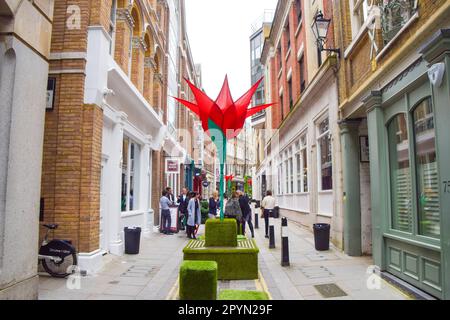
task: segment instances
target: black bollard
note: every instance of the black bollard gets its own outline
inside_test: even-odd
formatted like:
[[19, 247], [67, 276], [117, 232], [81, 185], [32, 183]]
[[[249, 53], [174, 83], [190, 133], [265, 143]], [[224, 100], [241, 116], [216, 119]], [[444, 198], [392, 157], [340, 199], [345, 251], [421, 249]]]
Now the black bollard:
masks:
[[288, 225], [287, 218], [283, 217], [282, 219], [281, 228], [282, 246], [281, 255], [282, 253], [281, 261], [281, 266], [286, 267], [290, 266], [289, 255], [289, 251], [288, 230]]
[[274, 249], [276, 248], [275, 243], [275, 231], [274, 220], [271, 216], [271, 218], [269, 218], [269, 249]]
[[255, 213], [255, 223], [254, 227], [255, 229], [259, 229], [259, 217], [258, 213]]

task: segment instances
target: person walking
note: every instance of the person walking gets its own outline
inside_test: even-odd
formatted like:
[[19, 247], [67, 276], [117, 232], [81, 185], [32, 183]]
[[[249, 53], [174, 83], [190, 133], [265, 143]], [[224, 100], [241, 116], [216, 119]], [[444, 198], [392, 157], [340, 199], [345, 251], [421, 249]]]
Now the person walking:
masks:
[[191, 197], [188, 204], [187, 211], [188, 209], [187, 228], [187, 234], [188, 238], [192, 239], [196, 239], [195, 232], [196, 229], [200, 226], [201, 222], [201, 214], [199, 196], [200, 195], [195, 192], [191, 192]]
[[254, 229], [252, 221], [252, 212], [249, 202], [250, 204], [250, 200], [248, 197], [243, 191], [238, 191], [239, 197], [239, 203], [241, 208], [242, 214], [242, 232], [244, 236], [245, 234], [246, 225], [247, 223], [251, 232], [252, 238], [254, 238]]
[[177, 201], [178, 205], [179, 205], [178, 212], [179, 220], [180, 230], [185, 230], [186, 222], [187, 217], [188, 213], [187, 209], [189, 201], [188, 193], [187, 188], [182, 188], [182, 192]]
[[168, 197], [167, 191], [163, 191], [162, 196], [160, 199], [161, 215], [162, 224], [161, 227], [162, 228], [162, 232], [167, 235], [173, 235], [170, 230], [171, 224], [171, 219], [170, 206], [174, 204], [173, 203]]
[[242, 218], [242, 211], [239, 203], [238, 194], [234, 192], [231, 199], [227, 201], [227, 203], [225, 209], [225, 217], [228, 218], [232, 219], [236, 219], [237, 225], [238, 234], [242, 234], [240, 232], [240, 226]]
[[208, 215], [210, 219], [215, 219], [217, 216], [218, 211], [220, 208], [220, 203], [219, 194], [216, 190], [216, 192], [214, 192], [212, 197], [209, 200], [209, 215]]
[[274, 209], [276, 205], [276, 201], [274, 197], [272, 195], [272, 190], [271, 192], [270, 190], [266, 192], [266, 196], [262, 201], [261, 205], [261, 209], [262, 213], [261, 214], [261, 218], [264, 218], [265, 222], [265, 237], [269, 239], [269, 219], [271, 215], [273, 216]]

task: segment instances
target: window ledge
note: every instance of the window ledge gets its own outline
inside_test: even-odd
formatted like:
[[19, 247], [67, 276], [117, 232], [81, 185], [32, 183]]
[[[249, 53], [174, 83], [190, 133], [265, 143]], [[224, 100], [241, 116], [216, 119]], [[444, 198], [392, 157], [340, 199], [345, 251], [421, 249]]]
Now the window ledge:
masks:
[[292, 51], [292, 46], [290, 47], [289, 48], [286, 54], [285, 60], [287, 61]]
[[300, 32], [301, 28], [303, 24], [303, 18], [302, 18], [299, 23], [299, 24], [295, 33], [295, 37], [298, 37], [298, 35]]
[[127, 218], [136, 216], [143, 215], [145, 212], [141, 210], [137, 210], [135, 211], [122, 212], [121, 214], [121, 218]]
[[324, 191], [318, 191], [318, 194], [321, 195], [326, 195], [333, 194], [333, 190], [326, 190]]
[[419, 12], [417, 11], [410, 19], [399, 31], [391, 40], [388, 44], [386, 44], [376, 57], [376, 61], [378, 62], [386, 53], [393, 45], [396, 41], [404, 32], [407, 29], [417, 20], [419, 19]]
[[353, 51], [356, 47], [357, 45], [363, 37], [368, 31], [368, 24], [366, 21], [363, 26], [360, 29], [358, 33], [352, 41], [348, 48], [345, 50], [344, 54], [344, 58], [347, 59], [348, 57]]

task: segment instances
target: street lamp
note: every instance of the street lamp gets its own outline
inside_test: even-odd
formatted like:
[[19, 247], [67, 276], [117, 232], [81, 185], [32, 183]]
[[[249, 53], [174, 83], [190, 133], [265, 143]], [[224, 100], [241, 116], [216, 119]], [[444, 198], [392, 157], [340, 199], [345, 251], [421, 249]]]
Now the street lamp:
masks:
[[312, 25], [312, 30], [316, 39], [318, 48], [321, 52], [324, 51], [328, 51], [337, 53], [340, 58], [341, 51], [338, 47], [338, 49], [332, 49], [324, 48], [324, 46], [326, 42], [330, 24], [331, 23], [331, 19], [325, 19], [323, 13], [319, 10], [316, 14], [314, 18], [314, 21]]

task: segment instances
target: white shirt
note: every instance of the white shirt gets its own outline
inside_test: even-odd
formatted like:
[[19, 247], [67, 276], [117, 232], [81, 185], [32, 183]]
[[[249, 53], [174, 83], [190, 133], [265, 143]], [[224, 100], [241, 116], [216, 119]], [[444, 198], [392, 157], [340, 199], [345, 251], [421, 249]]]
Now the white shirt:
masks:
[[276, 201], [274, 197], [272, 196], [266, 196], [263, 200], [261, 204], [261, 206], [265, 209], [272, 210], [274, 209], [276, 205]]

